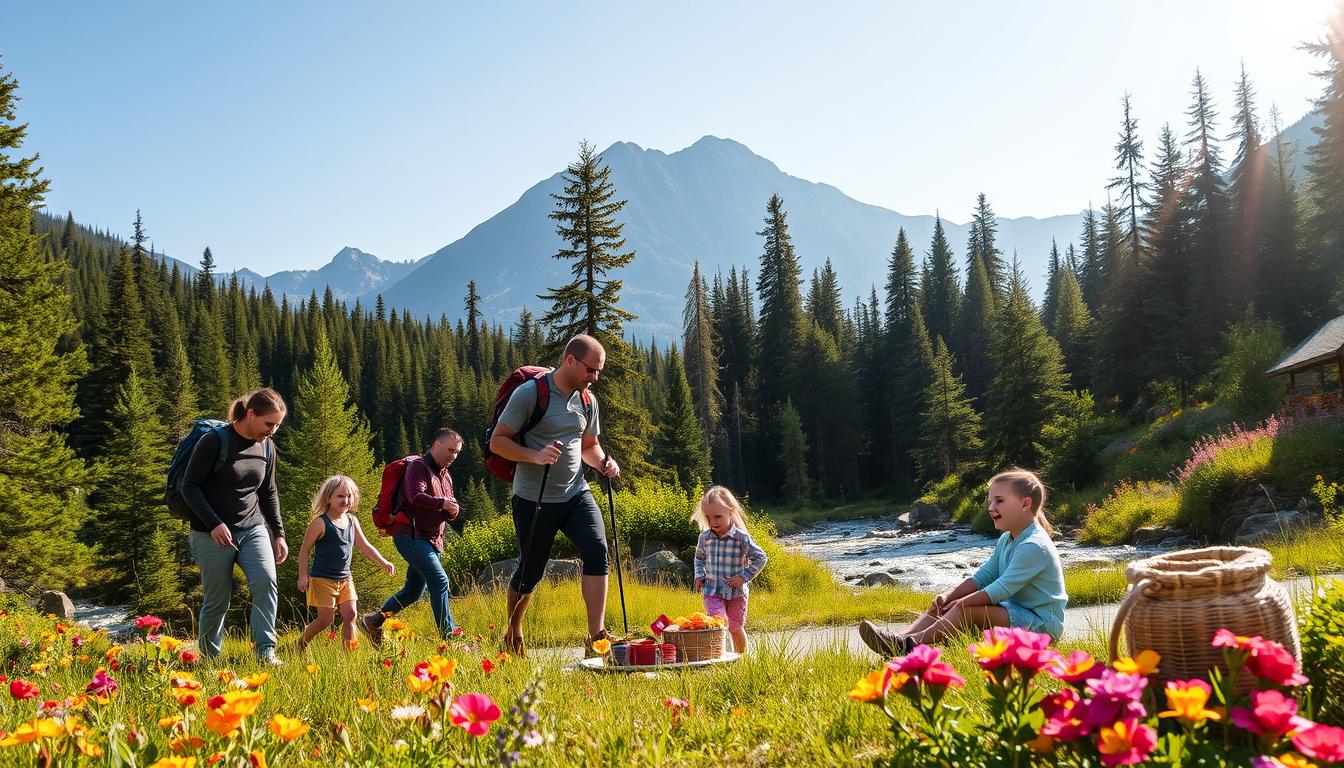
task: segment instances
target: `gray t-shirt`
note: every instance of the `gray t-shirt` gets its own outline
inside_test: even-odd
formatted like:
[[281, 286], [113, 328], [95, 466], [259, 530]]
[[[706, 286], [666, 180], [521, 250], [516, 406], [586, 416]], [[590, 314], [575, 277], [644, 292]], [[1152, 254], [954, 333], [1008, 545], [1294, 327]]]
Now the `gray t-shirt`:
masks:
[[[575, 390], [567, 400], [556, 386], [551, 374], [546, 374], [550, 394], [546, 413], [537, 425], [522, 435], [526, 447], [536, 450], [558, 440], [561, 444], [561, 457], [551, 467], [542, 501], [548, 503], [567, 501], [586, 489], [581, 451], [583, 436], [600, 436], [598, 403], [596, 397], [590, 393], [592, 419], [588, 420], [580, 391]], [[515, 389], [500, 415], [499, 423], [517, 432], [523, 429], [536, 406], [537, 390], [535, 382], [529, 380]], [[527, 462], [518, 462], [512, 488], [514, 495], [531, 501], [538, 498], [544, 466]]]

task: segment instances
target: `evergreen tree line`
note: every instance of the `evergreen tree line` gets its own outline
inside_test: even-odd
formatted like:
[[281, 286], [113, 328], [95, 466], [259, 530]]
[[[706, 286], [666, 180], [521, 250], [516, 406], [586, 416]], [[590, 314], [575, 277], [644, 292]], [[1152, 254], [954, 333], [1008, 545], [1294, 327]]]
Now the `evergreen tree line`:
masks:
[[[354, 475], [370, 500], [382, 462], [418, 451], [438, 425], [456, 426], [469, 441], [454, 473], [467, 514], [487, 518], [504, 508], [506, 488], [485, 478], [478, 440], [500, 380], [518, 365], [557, 362], [560, 344], [576, 331], [596, 335], [609, 352], [600, 384], [605, 444], [630, 476], [677, 482], [688, 489], [713, 479], [760, 497], [791, 501], [913, 489], [927, 481], [1010, 463], [1039, 467], [1048, 455], [1047, 425], [1093, 399], [1102, 410], [1131, 415], [1159, 401], [1188, 402], [1212, 369], [1219, 333], [1248, 306], [1298, 336], [1338, 310], [1344, 253], [1344, 76], [1327, 40], [1318, 50], [1329, 59], [1320, 143], [1314, 148], [1303, 195], [1289, 172], [1293, 148], [1262, 140], [1253, 89], [1244, 73], [1236, 89], [1231, 174], [1218, 153], [1223, 142], [1210, 89], [1196, 72], [1185, 134], [1163, 125], [1154, 156], [1145, 155], [1127, 95], [1116, 150], [1115, 199], [1086, 216], [1078, 244], [1052, 249], [1043, 306], [1034, 306], [1021, 268], [997, 245], [997, 220], [986, 197], [980, 194], [965, 251], [959, 260], [940, 221], [921, 256], [902, 230], [889, 253], [886, 283], [846, 307], [839, 278], [828, 261], [805, 280], [781, 197], [766, 201], [759, 262], [707, 276], [696, 264], [686, 291], [683, 336], [671, 345], [634, 343], [622, 329], [634, 317], [619, 307], [619, 269], [635, 257], [621, 235], [621, 201], [598, 154], [584, 143], [550, 214], [567, 246], [554, 256], [571, 264], [574, 282], [550, 290], [508, 326], [485, 322], [474, 282], [467, 279], [460, 318], [417, 318], [383, 305], [346, 304], [327, 291], [295, 303], [218, 274], [208, 247], [196, 275], [185, 274], [156, 256], [138, 212], [128, 242], [34, 211], [46, 187], [33, 158], [0, 163], [0, 267], [5, 281], [0, 304], [0, 359], [26, 361], [0, 378], [0, 571], [20, 583], [73, 583], [91, 577], [156, 604], [192, 581], [164, 564], [189, 562], [180, 532], [166, 534], [158, 501], [170, 449], [194, 417], [220, 415], [230, 398], [261, 384], [275, 387], [292, 407], [279, 438], [285, 515], [300, 528], [320, 476], [339, 471]], [[8, 74], [0, 82], [0, 115], [12, 115], [17, 86]], [[24, 132], [9, 116], [0, 150], [18, 151]]]

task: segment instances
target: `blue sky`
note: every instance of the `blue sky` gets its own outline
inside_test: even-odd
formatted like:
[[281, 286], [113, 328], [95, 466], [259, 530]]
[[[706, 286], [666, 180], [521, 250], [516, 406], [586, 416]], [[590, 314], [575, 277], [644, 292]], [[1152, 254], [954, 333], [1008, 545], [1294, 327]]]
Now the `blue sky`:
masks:
[[835, 185], [854, 198], [905, 213], [941, 213], [962, 222], [982, 190], [1001, 216], [1049, 216], [1104, 202], [1123, 94], [1129, 90], [1149, 149], [1163, 122], [1183, 123], [1194, 69], [1199, 66], [1212, 86], [1226, 132], [1236, 74], [1243, 59], [1258, 91], [1264, 120], [1272, 101], [1292, 123], [1321, 92], [1317, 61], [1295, 45], [1319, 37], [1330, 0], [1187, 2], [895, 3], [709, 3], [348, 3], [77, 3], [66, 0], [8, 0], [0, 17], [0, 56], [21, 84], [20, 119], [31, 123], [26, 150], [40, 152], [52, 186], [50, 209], [125, 235], [138, 207], [158, 249], [194, 263], [208, 244], [224, 270], [247, 266], [263, 273], [320, 266], [345, 244], [391, 259], [419, 258], [456, 239], [572, 159], [582, 138], [602, 148], [620, 139], [672, 152], [707, 134], [737, 139], [793, 175]]

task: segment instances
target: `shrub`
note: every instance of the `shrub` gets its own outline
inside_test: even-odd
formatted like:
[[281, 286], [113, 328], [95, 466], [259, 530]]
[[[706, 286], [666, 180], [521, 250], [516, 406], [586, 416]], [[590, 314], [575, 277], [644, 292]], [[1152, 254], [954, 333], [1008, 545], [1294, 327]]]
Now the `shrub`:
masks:
[[1333, 478], [1344, 476], [1344, 420], [1337, 418], [1294, 422], [1294, 428], [1279, 436], [1274, 442], [1268, 468], [1268, 480], [1282, 489], [1305, 492], [1315, 484], [1317, 475]]
[[1208, 534], [1217, 532], [1217, 514], [1220, 507], [1228, 501], [1235, 489], [1255, 480], [1264, 480], [1267, 476], [1271, 453], [1275, 442], [1272, 435], [1262, 434], [1248, 440], [1232, 439], [1216, 450], [1208, 451], [1199, 445], [1191, 450], [1198, 455], [1198, 462], [1191, 466], [1196, 457], [1186, 464], [1178, 474], [1181, 479], [1181, 493], [1177, 522], [1183, 527], [1198, 534]]
[[928, 485], [919, 501], [935, 504], [949, 513], [950, 519], [954, 522], [969, 523], [973, 529], [983, 532], [992, 531], [993, 525], [983, 501], [984, 489], [983, 484], [972, 482], [963, 476], [954, 473]]
[[1301, 636], [1303, 672], [1312, 680], [1311, 689], [1316, 718], [1320, 721], [1336, 725], [1344, 725], [1344, 582], [1333, 580], [1323, 589], [1318, 591], [1311, 600], [1309, 610], [1302, 622]]
[[1094, 482], [1103, 470], [1102, 451], [1113, 437], [1126, 429], [1123, 420], [1116, 417], [1097, 417], [1093, 396], [1088, 391], [1074, 392], [1060, 413], [1042, 429], [1042, 441], [1046, 449], [1046, 458], [1043, 468], [1045, 476], [1057, 487], [1077, 488]]
[[1181, 497], [1173, 486], [1167, 483], [1143, 481], [1133, 482], [1126, 481], [1117, 485], [1110, 496], [1105, 499], [1100, 506], [1092, 506], [1084, 523], [1080, 538], [1084, 543], [1100, 545], [1115, 545], [1127, 542], [1136, 530], [1146, 525], [1167, 525], [1176, 519]]
[[1251, 420], [1262, 418], [1274, 411], [1285, 392], [1286, 384], [1283, 377], [1267, 377], [1263, 373], [1279, 360], [1286, 348], [1282, 327], [1271, 320], [1257, 320], [1249, 309], [1242, 321], [1230, 327], [1223, 337], [1224, 351], [1213, 372], [1213, 379], [1218, 401], [1226, 406], [1236, 419]]

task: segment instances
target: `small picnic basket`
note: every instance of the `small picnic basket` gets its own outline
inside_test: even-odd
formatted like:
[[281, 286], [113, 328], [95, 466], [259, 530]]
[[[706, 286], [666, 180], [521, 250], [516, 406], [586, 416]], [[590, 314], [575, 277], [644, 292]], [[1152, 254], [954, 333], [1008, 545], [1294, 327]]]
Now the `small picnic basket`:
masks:
[[724, 640], [725, 630], [721, 626], [702, 629], [685, 629], [673, 630], [669, 628], [662, 633], [663, 642], [676, 646], [676, 658], [678, 662], [689, 663], [721, 658], [724, 653]]

